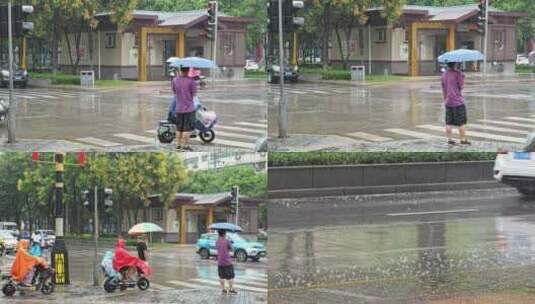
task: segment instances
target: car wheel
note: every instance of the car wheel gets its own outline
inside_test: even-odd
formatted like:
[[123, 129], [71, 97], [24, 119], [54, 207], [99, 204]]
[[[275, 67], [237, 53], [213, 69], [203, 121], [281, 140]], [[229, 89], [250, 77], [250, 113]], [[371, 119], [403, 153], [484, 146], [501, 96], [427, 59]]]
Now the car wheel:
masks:
[[199, 252], [199, 254], [202, 260], [203, 259], [209, 259], [210, 257], [209, 252], [206, 248], [202, 248]]
[[518, 186], [517, 189], [518, 192], [525, 196], [531, 197], [535, 196], [535, 187]]
[[239, 249], [241, 250], [237, 250], [235, 254], [236, 260], [239, 262], [246, 262], [247, 260], [247, 253], [243, 250]]

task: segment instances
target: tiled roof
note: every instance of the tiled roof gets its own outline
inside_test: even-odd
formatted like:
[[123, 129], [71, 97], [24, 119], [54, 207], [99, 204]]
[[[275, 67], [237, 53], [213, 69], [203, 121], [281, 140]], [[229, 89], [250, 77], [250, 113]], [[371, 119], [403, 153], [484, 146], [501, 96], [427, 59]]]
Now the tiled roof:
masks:
[[[442, 7], [431, 6], [409, 5], [403, 5], [403, 11], [420, 11], [425, 14], [429, 16], [431, 21], [440, 21], [457, 20], [461, 18], [474, 12], [480, 11], [477, 4], [468, 4], [466, 5], [462, 5]], [[504, 11], [495, 8], [489, 5], [489, 13], [504, 13]], [[383, 9], [383, 7], [377, 7], [371, 8], [367, 11], [379, 11]]]

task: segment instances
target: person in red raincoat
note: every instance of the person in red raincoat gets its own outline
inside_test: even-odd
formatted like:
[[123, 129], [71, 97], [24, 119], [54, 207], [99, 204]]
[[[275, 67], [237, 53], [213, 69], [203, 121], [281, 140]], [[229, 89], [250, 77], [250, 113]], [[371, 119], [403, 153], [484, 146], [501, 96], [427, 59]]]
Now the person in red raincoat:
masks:
[[139, 267], [142, 273], [146, 276], [150, 275], [152, 271], [147, 262], [144, 261], [135, 256], [129, 254], [125, 247], [126, 247], [126, 242], [124, 239], [120, 238], [117, 243], [115, 250], [115, 254], [113, 260], [113, 267], [118, 273], [122, 270], [128, 269], [124, 278], [125, 279], [130, 279], [136, 272]]
[[28, 275], [33, 274], [33, 268], [36, 266], [41, 265], [47, 270], [48, 266], [45, 260], [41, 258], [32, 256], [28, 253], [29, 241], [27, 240], [20, 240], [17, 246], [17, 251], [14, 262], [12, 266], [11, 273], [12, 277], [17, 283], [27, 285], [31, 282], [31, 277], [28, 277]]

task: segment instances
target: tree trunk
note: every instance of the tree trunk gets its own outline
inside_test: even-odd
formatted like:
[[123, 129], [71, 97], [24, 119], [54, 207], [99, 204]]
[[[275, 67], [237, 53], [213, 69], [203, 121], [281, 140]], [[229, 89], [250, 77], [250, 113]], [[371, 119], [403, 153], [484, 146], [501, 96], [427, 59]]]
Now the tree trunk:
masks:
[[322, 49], [322, 59], [323, 69], [326, 70], [329, 66], [329, 42], [331, 27], [331, 7], [329, 3], [327, 3], [324, 10], [324, 31], [322, 37], [323, 42]]
[[338, 44], [339, 51], [340, 55], [340, 59], [342, 60], [343, 69], [347, 69], [347, 62], [345, 58], [344, 53], [342, 42], [340, 35], [338, 26], [336, 25], [335, 24], [334, 28]]
[[52, 38], [52, 70], [54, 75], [56, 74], [59, 68], [58, 55], [59, 42], [60, 38], [59, 25], [59, 12], [56, 8], [54, 11], [54, 17], [52, 29], [53, 29]]

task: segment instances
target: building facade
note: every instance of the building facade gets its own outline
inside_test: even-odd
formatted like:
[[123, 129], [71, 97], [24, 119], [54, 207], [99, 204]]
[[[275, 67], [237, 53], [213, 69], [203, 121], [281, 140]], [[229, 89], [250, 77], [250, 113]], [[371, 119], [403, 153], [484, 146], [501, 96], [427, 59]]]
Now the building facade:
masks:
[[[128, 79], [144, 81], [149, 80], [162, 80], [168, 77], [166, 61], [170, 57], [178, 57], [197, 56], [207, 58], [212, 58], [212, 47], [213, 43], [208, 34], [208, 14], [204, 11], [168, 12], [144, 11], [135, 10], [129, 26], [125, 27], [120, 27], [110, 21], [109, 14], [98, 14], [99, 24], [95, 30], [85, 30], [79, 36], [75, 33], [70, 34], [68, 39], [64, 38], [60, 44], [59, 64], [62, 70], [70, 73], [79, 57], [79, 70], [94, 70], [96, 75], [102, 79]], [[242, 77], [246, 54], [246, 26], [254, 21], [248, 18], [233, 17], [221, 14], [219, 18], [219, 28], [217, 52], [217, 63], [219, 67], [225, 67], [225, 72], [219, 71], [219, 77], [238, 78]], [[203, 71], [204, 75], [211, 71]]]
[[[332, 46], [329, 56], [331, 63], [338, 66], [342, 65], [342, 54], [347, 58], [349, 65], [360, 65], [365, 66], [368, 73], [376, 74], [429, 75], [439, 73], [440, 67], [437, 61], [437, 57], [447, 51], [463, 48], [483, 51], [483, 36], [477, 32], [477, 25], [479, 10], [477, 4], [446, 7], [436, 7], [407, 5], [403, 7], [399, 21], [394, 24], [390, 24], [382, 17], [380, 8], [369, 9], [367, 13], [368, 19], [366, 23], [353, 29], [350, 38], [339, 42], [333, 32]], [[522, 13], [506, 12], [490, 7], [489, 12], [489, 31], [487, 47], [488, 51], [488, 72], [514, 73], [517, 50], [516, 24], [518, 19], [526, 15]], [[468, 70], [481, 70], [481, 64], [466, 66]]]

